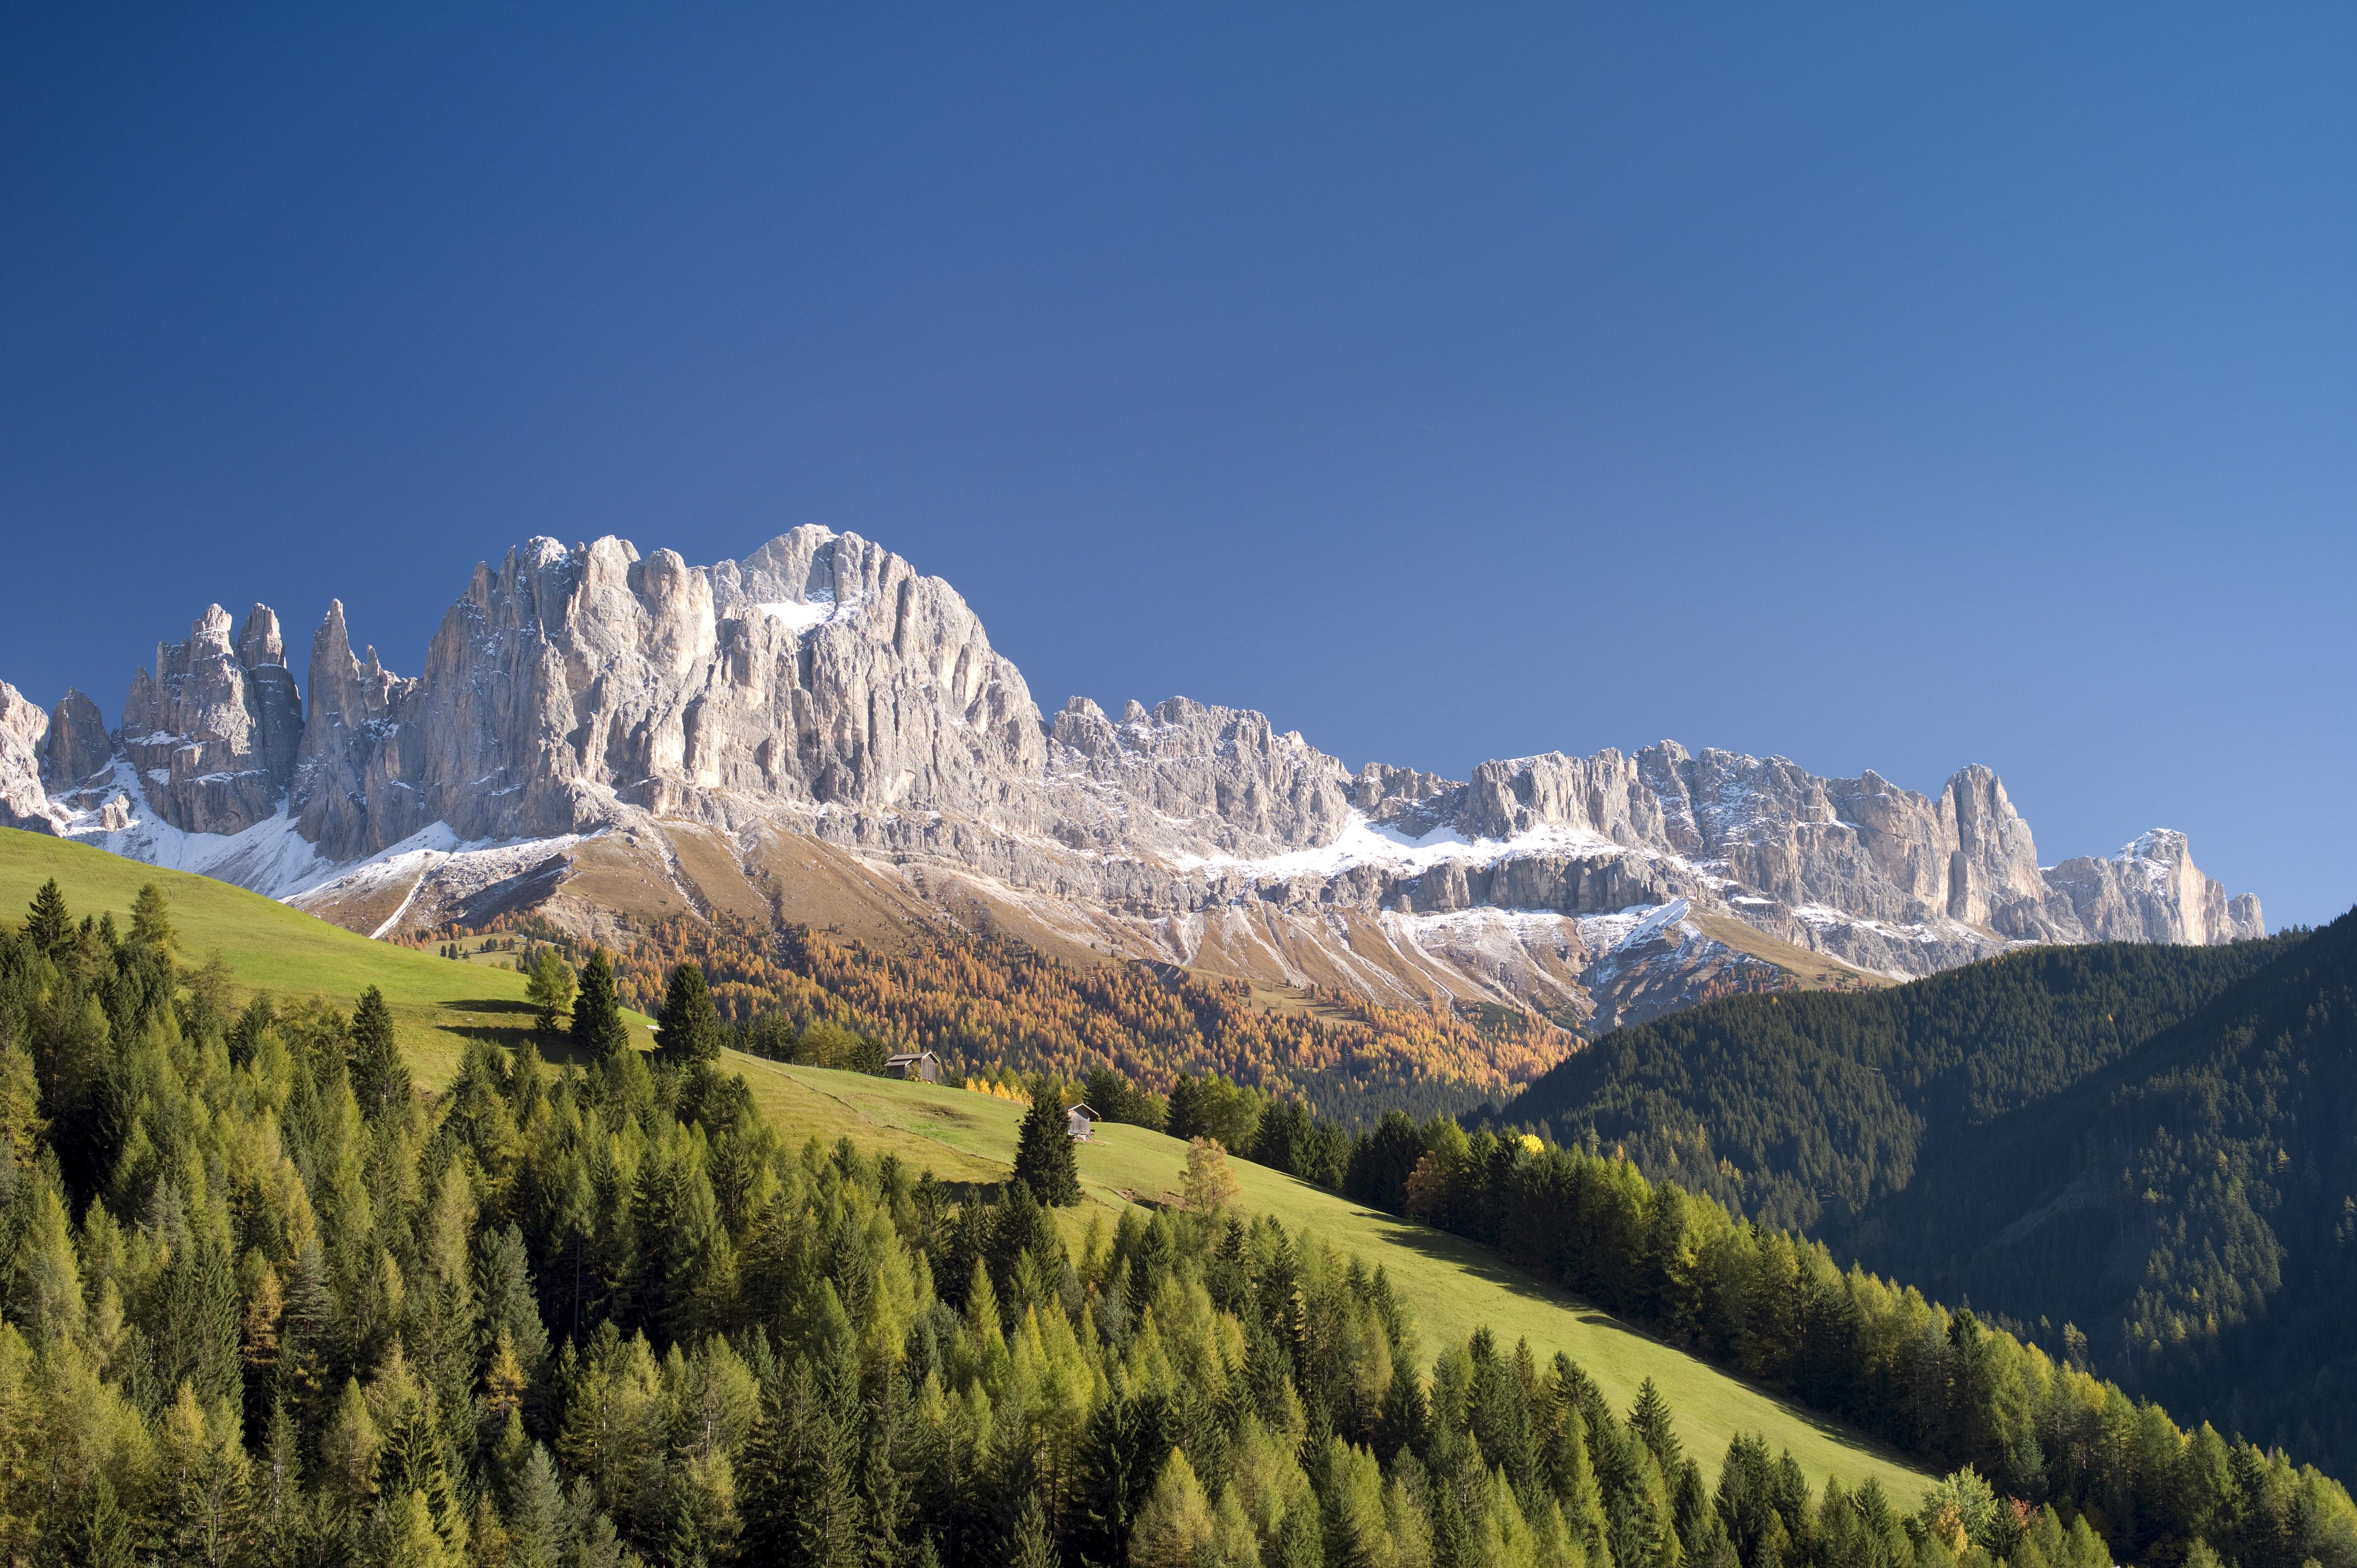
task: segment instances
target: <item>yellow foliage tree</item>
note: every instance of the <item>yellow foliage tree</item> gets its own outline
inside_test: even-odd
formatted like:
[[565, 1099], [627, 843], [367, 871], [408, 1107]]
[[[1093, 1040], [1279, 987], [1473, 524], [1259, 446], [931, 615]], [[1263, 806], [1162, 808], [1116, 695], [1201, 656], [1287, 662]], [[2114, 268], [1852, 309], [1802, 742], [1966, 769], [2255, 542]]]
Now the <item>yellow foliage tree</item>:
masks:
[[1227, 1163], [1224, 1152], [1216, 1141], [1198, 1136], [1190, 1140], [1184, 1176], [1183, 1197], [1189, 1208], [1201, 1215], [1224, 1210], [1240, 1192], [1240, 1187]]

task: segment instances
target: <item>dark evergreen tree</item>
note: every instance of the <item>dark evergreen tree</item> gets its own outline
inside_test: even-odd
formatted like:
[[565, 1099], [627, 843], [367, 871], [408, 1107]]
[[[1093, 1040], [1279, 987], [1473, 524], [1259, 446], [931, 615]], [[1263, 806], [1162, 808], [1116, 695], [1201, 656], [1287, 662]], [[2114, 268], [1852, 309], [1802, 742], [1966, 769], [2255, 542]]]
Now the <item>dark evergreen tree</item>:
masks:
[[1161, 1396], [1148, 1392], [1114, 1396], [1102, 1402], [1092, 1415], [1079, 1448], [1077, 1465], [1075, 1545], [1083, 1562], [1100, 1568], [1123, 1568], [1129, 1563], [1131, 1529], [1170, 1452], [1169, 1412]]
[[115, 1490], [102, 1469], [92, 1477], [82, 1527], [74, 1560], [89, 1568], [134, 1568], [138, 1562], [136, 1531], [132, 1519], [120, 1505]]
[[397, 1046], [390, 1010], [379, 988], [371, 986], [362, 993], [352, 1016], [350, 1069], [353, 1093], [364, 1115], [376, 1118], [395, 1105], [405, 1103], [414, 1092], [414, 1083]]
[[724, 1031], [700, 966], [684, 961], [673, 967], [655, 1029], [658, 1055], [666, 1061], [682, 1064], [716, 1059], [720, 1053]]
[[602, 948], [593, 950], [580, 974], [580, 990], [572, 1008], [571, 1040], [576, 1051], [590, 1063], [601, 1063], [630, 1048], [629, 1030], [621, 1018], [611, 961]]
[[27, 936], [42, 953], [54, 954], [74, 933], [66, 902], [56, 880], [52, 877], [44, 882], [32, 901], [24, 929]]
[[1036, 1090], [1031, 1105], [1021, 1122], [1012, 1179], [1028, 1187], [1036, 1201], [1052, 1207], [1070, 1207], [1082, 1201], [1075, 1150], [1067, 1125], [1067, 1109], [1060, 1094], [1044, 1079]]
[[1639, 1397], [1629, 1415], [1627, 1425], [1658, 1460], [1665, 1477], [1675, 1477], [1684, 1458], [1676, 1437], [1668, 1403], [1650, 1376], [1641, 1382]]

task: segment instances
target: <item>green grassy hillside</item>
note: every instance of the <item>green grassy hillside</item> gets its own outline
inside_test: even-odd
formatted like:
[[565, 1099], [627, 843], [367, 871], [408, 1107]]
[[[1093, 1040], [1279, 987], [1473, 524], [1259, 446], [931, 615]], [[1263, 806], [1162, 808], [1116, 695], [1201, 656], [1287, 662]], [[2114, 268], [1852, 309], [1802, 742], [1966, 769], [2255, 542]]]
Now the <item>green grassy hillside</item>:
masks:
[[[1932, 1478], [1876, 1445], [1660, 1342], [1499, 1259], [1474, 1243], [1376, 1211], [1268, 1168], [1240, 1160], [1232, 1162], [1243, 1190], [1242, 1204], [1383, 1265], [1415, 1316], [1428, 1355], [1487, 1325], [1505, 1344], [1525, 1336], [1543, 1362], [1560, 1349], [1586, 1367], [1617, 1404], [1626, 1409], [1647, 1377], [1658, 1383], [1675, 1412], [1684, 1444], [1713, 1473], [1731, 1437], [1741, 1432], [1765, 1433], [1773, 1446], [1788, 1446], [1812, 1478], [1834, 1474], [1852, 1487], [1873, 1475], [1893, 1498], [1912, 1499]], [[889, 1149], [948, 1179], [1000, 1179], [1011, 1163], [1023, 1106], [986, 1095], [732, 1056], [769, 1119], [792, 1136], [850, 1137], [864, 1145]], [[1152, 1202], [1181, 1183], [1186, 1144], [1162, 1134], [1132, 1126], [1101, 1124], [1096, 1139], [1080, 1149], [1081, 1172], [1089, 1197], [1111, 1209], [1132, 1197]]]
[[[1383, 1266], [1415, 1315], [1428, 1356], [1486, 1325], [1506, 1344], [1525, 1337], [1543, 1360], [1560, 1349], [1582, 1364], [1622, 1409], [1650, 1376], [1672, 1402], [1685, 1446], [1712, 1471], [1736, 1433], [1763, 1433], [1772, 1447], [1788, 1447], [1813, 1479], [1834, 1475], [1851, 1487], [1874, 1475], [1893, 1498], [1910, 1502], [1932, 1479], [1888, 1451], [1658, 1342], [1512, 1266], [1476, 1244], [1375, 1211], [1263, 1166], [1234, 1161], [1244, 1204]], [[218, 950], [242, 988], [296, 997], [319, 993], [344, 1005], [372, 983], [388, 996], [412, 1069], [428, 1088], [447, 1082], [468, 1036], [519, 1042], [531, 1022], [521, 975], [372, 941], [249, 892], [197, 875], [164, 871], [46, 837], [0, 829], [0, 908], [13, 918], [46, 878], [56, 877], [76, 916], [111, 911], [124, 923], [139, 886], [152, 880], [165, 892], [192, 962]], [[732, 1056], [766, 1115], [791, 1139], [845, 1137], [950, 1180], [998, 1181], [1010, 1167], [1022, 1106], [985, 1095]], [[1185, 1144], [1141, 1128], [1108, 1125], [1080, 1154], [1088, 1196], [1106, 1214], [1133, 1197], [1152, 1203], [1180, 1183]]]
[[467, 1037], [477, 1036], [512, 1044], [532, 1023], [522, 975], [482, 964], [456, 962], [365, 938], [253, 893], [200, 875], [160, 869], [45, 835], [0, 828], [0, 911], [16, 919], [45, 880], [56, 877], [75, 917], [110, 913], [124, 927], [139, 886], [153, 881], [169, 900], [187, 964], [199, 965], [218, 950], [243, 992], [264, 990], [287, 997], [322, 995], [347, 1008], [371, 983], [381, 988], [393, 1011], [401, 1041], [422, 1081], [436, 1087], [455, 1073]]

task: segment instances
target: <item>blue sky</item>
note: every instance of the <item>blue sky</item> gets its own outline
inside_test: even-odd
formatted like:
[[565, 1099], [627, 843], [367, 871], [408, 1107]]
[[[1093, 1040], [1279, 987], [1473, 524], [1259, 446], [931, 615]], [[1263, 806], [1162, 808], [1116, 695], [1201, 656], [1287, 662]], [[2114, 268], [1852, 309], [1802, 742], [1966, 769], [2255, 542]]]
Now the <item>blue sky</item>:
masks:
[[2357, 898], [2352, 589], [2357, 535], [2357, 16], [2348, 7], [1383, 7], [135, 8], [22, 5], [0, 18], [0, 520], [10, 575], [0, 673], [45, 703], [80, 683], [114, 722], [133, 669], [210, 601], [274, 604], [301, 650], [330, 598], [405, 673], [474, 563], [534, 533], [622, 535], [707, 563], [809, 521], [875, 537], [960, 587], [1040, 699], [1191, 696], [1260, 708], [1329, 751], [1462, 774], [1483, 757], [1681, 739], [1931, 789], [1967, 761], [1998, 768], [2050, 861], [2173, 825], [2211, 874], [2264, 897], [2272, 923], [2328, 918]]

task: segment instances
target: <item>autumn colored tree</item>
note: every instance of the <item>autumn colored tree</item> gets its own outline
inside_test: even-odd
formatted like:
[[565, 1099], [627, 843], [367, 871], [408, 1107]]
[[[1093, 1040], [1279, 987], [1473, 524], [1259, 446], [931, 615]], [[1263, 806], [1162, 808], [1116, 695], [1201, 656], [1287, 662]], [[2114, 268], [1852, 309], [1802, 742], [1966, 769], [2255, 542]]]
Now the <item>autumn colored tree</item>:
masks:
[[1222, 1211], [1240, 1194], [1240, 1187], [1227, 1162], [1223, 1150], [1216, 1141], [1197, 1135], [1189, 1141], [1182, 1192], [1189, 1209], [1201, 1215]]
[[538, 1027], [544, 1031], [554, 1031], [558, 1015], [572, 1005], [578, 986], [574, 971], [553, 947], [542, 946], [533, 956], [528, 972], [527, 998], [538, 1007]]

